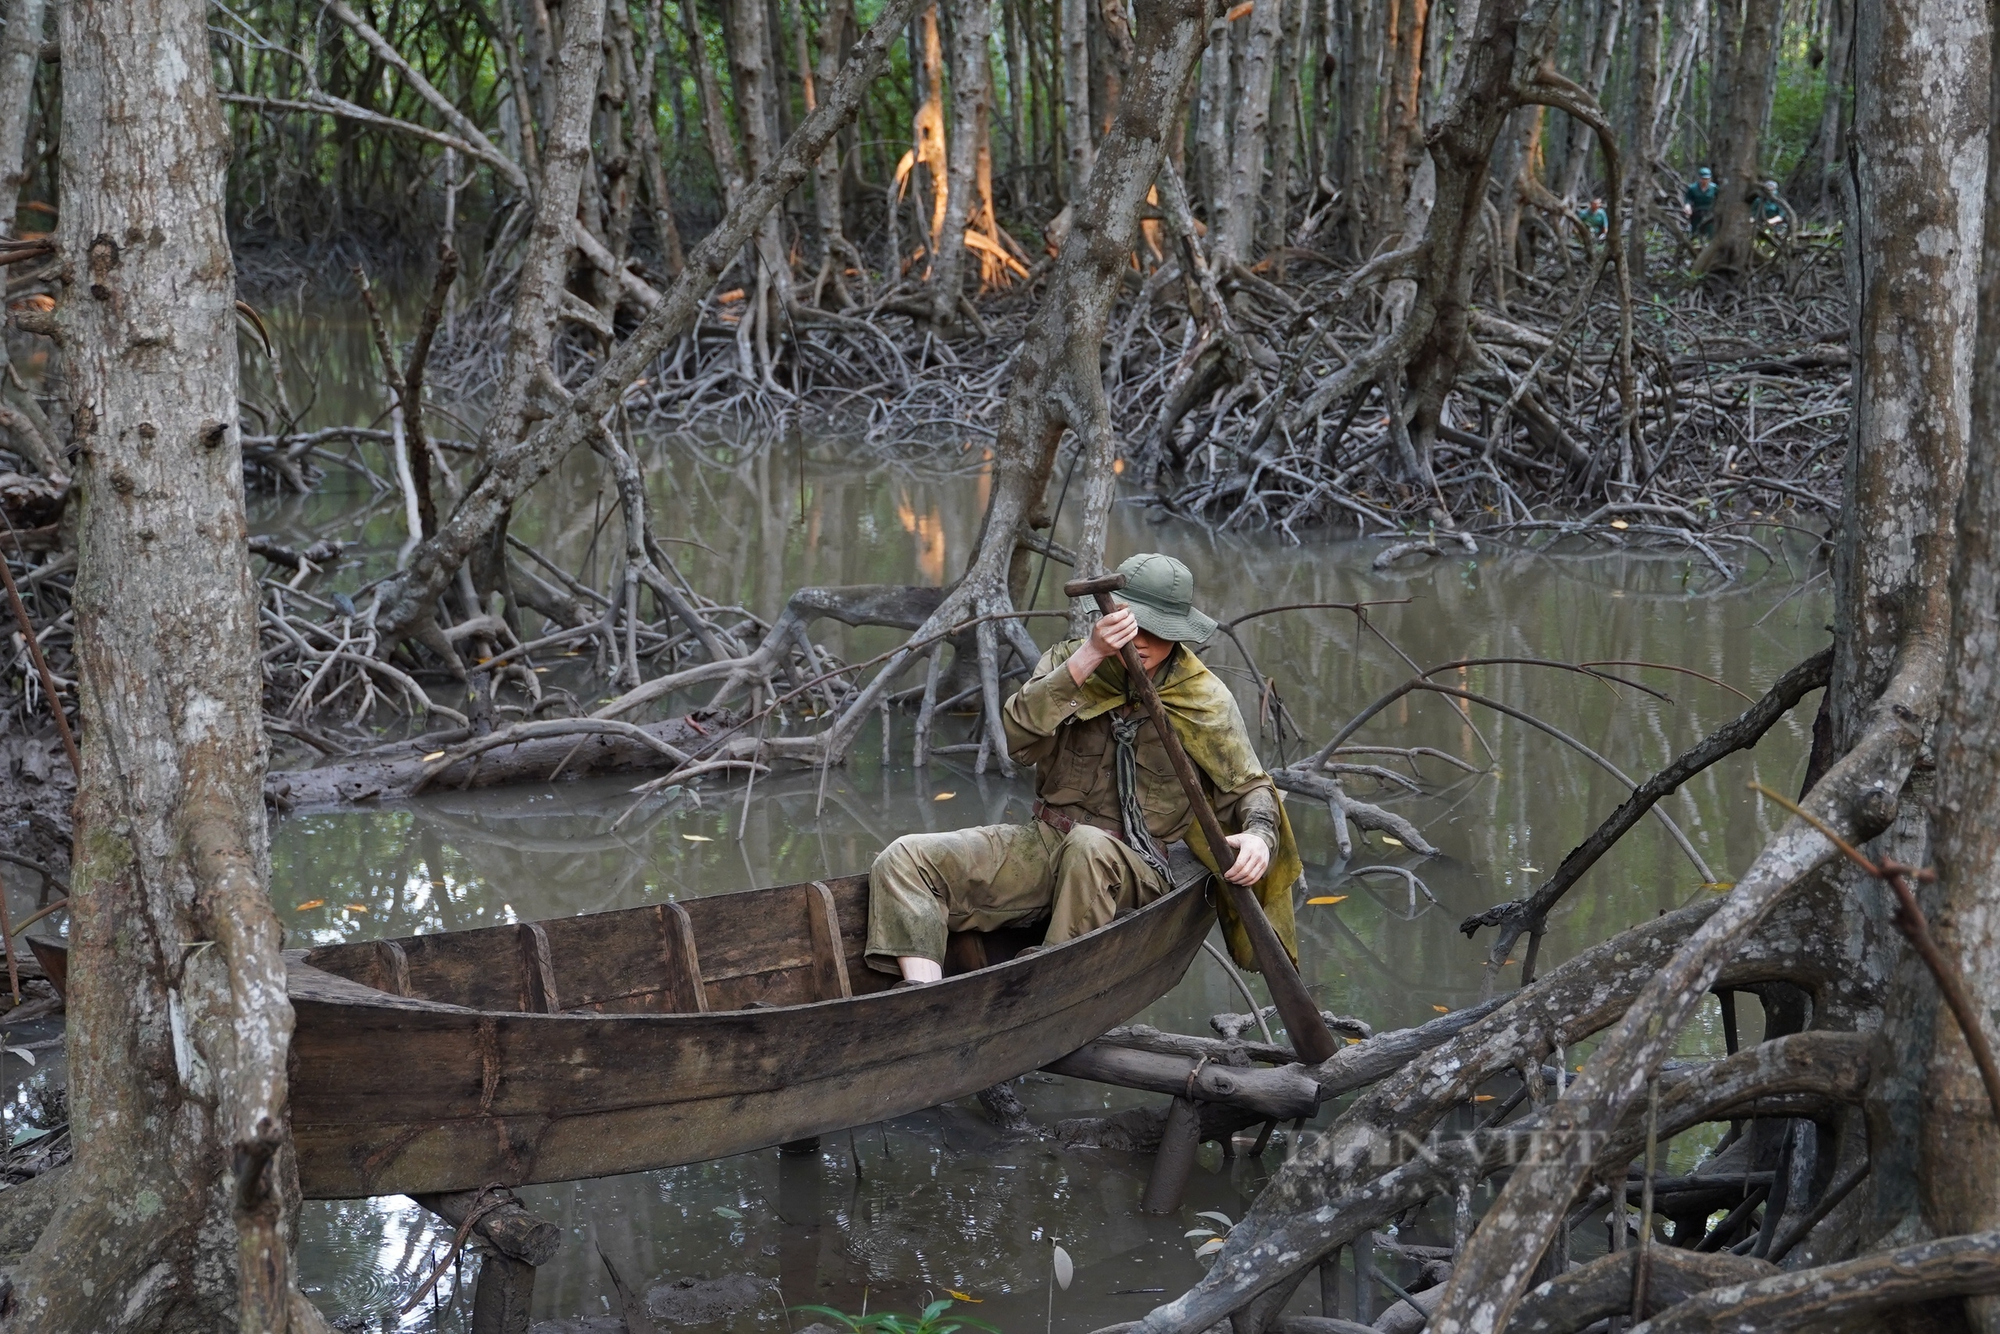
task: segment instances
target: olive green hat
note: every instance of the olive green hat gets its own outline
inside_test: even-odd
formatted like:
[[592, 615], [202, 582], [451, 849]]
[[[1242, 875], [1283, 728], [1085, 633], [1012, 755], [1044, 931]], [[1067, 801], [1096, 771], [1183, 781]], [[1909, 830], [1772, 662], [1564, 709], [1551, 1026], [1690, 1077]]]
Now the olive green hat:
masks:
[[1207, 641], [1217, 630], [1217, 622], [1192, 606], [1193, 578], [1184, 563], [1160, 553], [1146, 553], [1129, 557], [1117, 567], [1117, 572], [1126, 576], [1126, 585], [1115, 595], [1133, 609], [1139, 628], [1166, 641], [1200, 643]]

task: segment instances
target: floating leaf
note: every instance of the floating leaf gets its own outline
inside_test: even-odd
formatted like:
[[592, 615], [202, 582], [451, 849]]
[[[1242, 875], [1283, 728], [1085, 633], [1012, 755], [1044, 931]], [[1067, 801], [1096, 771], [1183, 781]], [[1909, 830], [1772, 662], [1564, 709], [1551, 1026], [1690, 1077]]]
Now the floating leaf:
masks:
[[966, 1293], [947, 1289], [947, 1295], [957, 1301], [974, 1304], [983, 1304], [984, 1299], [975, 1298]]
[[1529, 864], [1522, 864], [1518, 869], [1523, 872], [1530, 873], [1534, 873], [1539, 872], [1540, 868], [1535, 867]]
[[1407, 846], [1402, 841], [1394, 837], [1385, 834], [1381, 836], [1383, 842], [1392, 846], [1401, 847]]
[[681, 835], [684, 840], [691, 842], [703, 843], [714, 841], [711, 837], [703, 835], [688, 833], [684, 833]]
[[1472, 1101], [1476, 1103], [1490, 1102], [1494, 1100], [1494, 1095], [1474, 1095]]
[[1059, 1244], [1054, 1246], [1053, 1253], [1054, 1276], [1059, 1287], [1065, 1291], [1070, 1287], [1074, 1274], [1074, 1267], [1071, 1258], [1066, 1250]]
[[370, 909], [365, 905], [357, 903], [350, 903], [343, 906], [347, 911], [365, 914], [369, 913]]
[[1346, 1037], [1345, 1040], [1348, 1045], [1357, 1045], [1359, 1044], [1364, 1040], [1354, 1037]]
[[717, 1205], [713, 1207], [713, 1212], [720, 1217], [731, 1220], [741, 1220], [743, 1216], [740, 1212], [730, 1207]]
[[1450, 1013], [1449, 1007], [1439, 1004], [1434, 1004], [1432, 1007], [1435, 1012], [1442, 1013]]
[[1217, 1253], [1226, 1246], [1226, 1240], [1217, 1238], [1204, 1244], [1195, 1251], [1196, 1258], [1203, 1258]]
[[422, 756], [424, 763], [431, 763], [445, 756], [447, 752], [443, 750], [439, 750]]
[[311, 899], [295, 905], [295, 911], [301, 911], [301, 912], [323, 907], [325, 903], [325, 899]]
[[545, 667], [537, 667], [533, 669], [535, 674], [548, 674], [549, 669]]
[[5, 1049], [7, 1053], [18, 1056], [32, 1066], [37, 1064], [34, 1054], [28, 1049], [24, 1047], [14, 1047], [10, 1046]]
[[1716, 881], [1714, 882], [1704, 882], [1700, 887], [1711, 891], [1724, 892], [1734, 888], [1734, 881]]
[[1336, 896], [1321, 896], [1311, 897], [1306, 901], [1308, 905], [1332, 905], [1345, 901], [1350, 896], [1344, 895]]
[[1219, 1211], [1204, 1211], [1196, 1213], [1195, 1217], [1216, 1220], [1224, 1229], [1233, 1228], [1234, 1224], [1228, 1215]]
[[1217, 1235], [1213, 1229], [1209, 1228], [1196, 1228], [1188, 1231], [1184, 1233], [1184, 1238], [1207, 1237], [1212, 1237]]
[[948, 791], [936, 794], [932, 799], [935, 803], [952, 799], [956, 796], [955, 791]]

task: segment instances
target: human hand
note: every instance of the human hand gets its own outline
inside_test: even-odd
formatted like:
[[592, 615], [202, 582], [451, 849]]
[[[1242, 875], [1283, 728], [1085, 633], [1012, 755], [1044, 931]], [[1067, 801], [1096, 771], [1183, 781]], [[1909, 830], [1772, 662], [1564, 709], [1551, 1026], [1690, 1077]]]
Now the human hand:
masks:
[[1081, 686], [1103, 661], [1118, 656], [1123, 646], [1133, 641], [1139, 631], [1135, 613], [1127, 606], [1120, 604], [1096, 622], [1085, 642], [1069, 660], [1068, 664], [1073, 681]]
[[1236, 851], [1235, 860], [1223, 877], [1233, 884], [1252, 886], [1262, 879], [1269, 866], [1271, 853], [1263, 838], [1256, 833], [1247, 832], [1226, 837], [1226, 843]]

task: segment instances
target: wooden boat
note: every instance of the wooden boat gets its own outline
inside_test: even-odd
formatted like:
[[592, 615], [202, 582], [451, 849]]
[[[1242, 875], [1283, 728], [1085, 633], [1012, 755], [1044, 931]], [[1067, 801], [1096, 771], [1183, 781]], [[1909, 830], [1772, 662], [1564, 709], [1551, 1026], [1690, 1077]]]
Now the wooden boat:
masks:
[[314, 1199], [450, 1191], [606, 1176], [717, 1158], [910, 1113], [1043, 1066], [1077, 1049], [1166, 993], [1181, 977], [1213, 921], [1200, 878], [1092, 933], [1021, 959], [1039, 931], [954, 936], [944, 982], [908, 989], [864, 965], [867, 877], [852, 876], [545, 921], [288, 952], [288, 987], [297, 1018], [291, 1061], [291, 1117], [303, 1195]]

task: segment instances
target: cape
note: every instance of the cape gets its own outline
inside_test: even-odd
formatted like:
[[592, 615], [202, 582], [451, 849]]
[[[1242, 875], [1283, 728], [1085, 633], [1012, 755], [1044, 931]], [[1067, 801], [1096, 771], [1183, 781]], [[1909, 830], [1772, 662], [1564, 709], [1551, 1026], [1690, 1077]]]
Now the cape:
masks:
[[[1182, 649], [1171, 656], [1156, 687], [1170, 724], [1183, 749], [1219, 792], [1234, 792], [1268, 776], [1254, 752], [1234, 696], [1193, 652]], [[1298, 956], [1292, 891], [1304, 871], [1284, 801], [1278, 800], [1278, 840], [1265, 875], [1252, 890], [1294, 963]], [[1128, 694], [1129, 681], [1121, 658], [1107, 659], [1082, 686], [1086, 702], [1074, 716], [1082, 721], [1139, 701]], [[1213, 896], [1217, 913], [1232, 957], [1240, 967], [1256, 970], [1255, 954], [1226, 890]], [[1191, 822], [1185, 838], [1198, 860], [1219, 878], [1224, 868], [1208, 845], [1199, 821]], [[1084, 641], [1072, 639], [1052, 651], [1056, 666], [1067, 660]], [[1225, 821], [1225, 833], [1241, 833]]]

